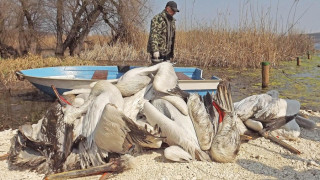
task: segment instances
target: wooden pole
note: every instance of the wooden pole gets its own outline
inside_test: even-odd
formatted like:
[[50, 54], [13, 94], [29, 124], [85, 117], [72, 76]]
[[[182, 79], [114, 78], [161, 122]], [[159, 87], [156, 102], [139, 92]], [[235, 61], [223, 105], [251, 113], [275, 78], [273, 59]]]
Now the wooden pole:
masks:
[[268, 87], [269, 81], [269, 62], [263, 62], [261, 63], [262, 67], [262, 88], [264, 88]]
[[297, 62], [297, 66], [300, 66], [300, 58], [298, 57], [296, 58]]

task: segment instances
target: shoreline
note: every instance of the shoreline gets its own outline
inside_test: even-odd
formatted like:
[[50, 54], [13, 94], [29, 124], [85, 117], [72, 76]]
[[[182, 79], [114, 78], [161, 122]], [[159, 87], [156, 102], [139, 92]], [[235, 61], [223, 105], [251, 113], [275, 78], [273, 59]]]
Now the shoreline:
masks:
[[[241, 144], [241, 149], [234, 163], [225, 163], [207, 162], [193, 161], [189, 163], [176, 163], [166, 160], [163, 155], [163, 149], [152, 150], [148, 150], [142, 153], [134, 154], [135, 167], [118, 174], [112, 175], [109, 179], [214, 179], [304, 179], [320, 179], [320, 112], [310, 112], [306, 110], [300, 110], [300, 112], [316, 122], [316, 128], [311, 130], [301, 128], [301, 134], [298, 140], [294, 141], [285, 141], [299, 150], [303, 153], [299, 155], [293, 154], [279, 145], [274, 143], [267, 139], [260, 137]], [[45, 175], [27, 171], [20, 171], [16, 169], [9, 170], [7, 160], [0, 161], [0, 170], [3, 174], [4, 179], [43, 179]], [[10, 139], [17, 130], [6, 130], [0, 132], [0, 155], [6, 154], [10, 147]], [[75, 179], [98, 179], [102, 176], [100, 175]]]

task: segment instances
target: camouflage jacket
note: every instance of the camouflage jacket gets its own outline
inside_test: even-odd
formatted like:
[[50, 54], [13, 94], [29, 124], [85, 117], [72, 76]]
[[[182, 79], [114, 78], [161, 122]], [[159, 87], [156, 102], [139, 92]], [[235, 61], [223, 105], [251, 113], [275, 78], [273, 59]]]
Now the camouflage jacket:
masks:
[[173, 57], [174, 53], [175, 32], [175, 22], [176, 20], [174, 18], [167, 14], [165, 10], [163, 10], [160, 14], [156, 15], [151, 21], [151, 24], [149, 37], [147, 49], [148, 52], [151, 53], [159, 51], [160, 52], [160, 56], [166, 56]]

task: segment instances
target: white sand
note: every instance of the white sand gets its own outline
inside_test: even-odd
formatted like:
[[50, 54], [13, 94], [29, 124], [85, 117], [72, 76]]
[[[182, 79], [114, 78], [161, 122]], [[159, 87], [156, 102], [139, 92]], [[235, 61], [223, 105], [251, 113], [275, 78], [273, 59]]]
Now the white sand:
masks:
[[[317, 123], [317, 127], [312, 130], [302, 129], [300, 138], [296, 141], [286, 141], [290, 144], [302, 152], [302, 154], [298, 155], [293, 154], [280, 146], [261, 137], [242, 144], [239, 154], [235, 162], [226, 164], [211, 162], [201, 162], [195, 161], [191, 163], [176, 163], [170, 162], [164, 159], [162, 150], [147, 151], [143, 153], [135, 155], [136, 167], [119, 174], [113, 175], [111, 179], [128, 179], [132, 180], [139, 179], [306, 179], [310, 180], [315, 179], [320, 179], [320, 113], [302, 111]], [[44, 176], [33, 172], [27, 171], [9, 170], [7, 161], [0, 161], [1, 179], [9, 180], [10, 179], [43, 179]], [[16, 131], [9, 130], [0, 132], [0, 155], [7, 153], [10, 147], [10, 139]], [[93, 176], [79, 179], [99, 179], [101, 176]]]

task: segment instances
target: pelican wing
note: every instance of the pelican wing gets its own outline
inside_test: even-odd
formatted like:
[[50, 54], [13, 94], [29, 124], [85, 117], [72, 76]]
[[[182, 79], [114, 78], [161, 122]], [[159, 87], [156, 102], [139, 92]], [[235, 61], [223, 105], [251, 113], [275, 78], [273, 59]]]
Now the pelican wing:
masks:
[[268, 104], [260, 108], [260, 110], [254, 115], [257, 120], [264, 122], [268, 122], [273, 119], [276, 118], [287, 116], [291, 116], [296, 114], [299, 112], [300, 108], [300, 104], [299, 102], [295, 100], [279, 99], [272, 99]]
[[212, 159], [218, 162], [233, 162], [240, 148], [240, 133], [237, 127], [236, 116], [233, 105], [231, 95], [231, 90], [230, 85], [224, 81], [221, 81], [218, 86], [217, 92], [215, 95], [215, 100], [218, 105], [226, 112], [223, 118], [222, 124], [219, 127], [218, 131], [213, 140], [210, 150], [210, 155]]
[[131, 130], [128, 132], [130, 137], [134, 143], [138, 144], [143, 147], [154, 148], [160, 148], [162, 143], [163, 137], [160, 137], [160, 131], [162, 130], [158, 129], [158, 130], [155, 134], [151, 134], [146, 128], [140, 126], [131, 119], [122, 114], [122, 118], [124, 122], [125, 120], [127, 127]]
[[210, 160], [210, 159], [206, 153], [202, 151], [198, 145], [194, 141], [192, 137], [179, 125], [174, 121], [170, 119], [163, 114], [154, 107], [151, 103], [147, 102], [146, 102], [144, 106], [144, 113], [146, 116], [148, 122], [153, 126], [157, 125], [156, 124], [160, 127], [162, 132], [162, 136], [165, 136], [171, 144], [169, 145], [178, 145], [180, 146], [189, 153], [195, 159], [207, 161]]
[[119, 79], [116, 85], [121, 92], [123, 96], [128, 97], [126, 96], [130, 96], [136, 93], [142, 89], [150, 83], [152, 79], [150, 78], [150, 74], [154, 73], [158, 71], [159, 65], [153, 65], [155, 66], [145, 67], [135, 68], [128, 71], [122, 76]]
[[159, 63], [159, 68], [157, 72], [154, 77], [153, 86], [155, 90], [164, 93], [168, 93], [168, 90], [173, 89], [176, 87], [177, 87], [178, 82], [178, 78], [173, 67], [171, 63], [165, 62], [161, 63]]
[[222, 123], [222, 128], [214, 138], [213, 142], [212, 143], [210, 151], [210, 155], [212, 159], [218, 162], [233, 162], [236, 157], [239, 151], [241, 142], [240, 139], [240, 134], [237, 128], [236, 124], [235, 115], [232, 113], [227, 113]]
[[193, 123], [201, 149], [204, 150], [208, 150], [211, 146], [212, 141], [214, 134], [213, 129], [214, 131], [213, 126], [210, 120], [210, 117], [206, 110], [206, 109], [198, 94], [191, 94], [189, 98], [187, 103], [189, 111], [189, 114]]
[[208, 91], [207, 93], [203, 98], [204, 104], [208, 114], [209, 114], [210, 121], [212, 122], [213, 128], [213, 133], [216, 134], [218, 125], [218, 113], [214, 111], [217, 111], [213, 108], [212, 101], [213, 101], [212, 97]]
[[230, 84], [225, 81], [221, 81], [218, 86], [217, 89], [217, 93], [215, 95], [213, 100], [226, 112], [230, 112], [234, 111], [234, 108], [231, 96], [231, 88]]
[[161, 99], [157, 99], [153, 101], [152, 100], [152, 105], [160, 112], [171, 120], [172, 120], [179, 126], [187, 132], [194, 142], [194, 143], [199, 144], [197, 138], [195, 130], [191, 119], [189, 115], [184, 115], [172, 104], [169, 101]]
[[125, 142], [127, 134], [130, 130], [125, 123], [122, 118], [122, 112], [118, 110], [116, 106], [112, 104], [108, 103], [104, 108], [103, 112], [94, 132], [94, 140], [97, 146], [100, 148], [109, 152], [124, 153], [125, 149], [123, 149], [123, 145]]
[[166, 159], [168, 159], [172, 161], [179, 162], [190, 162], [192, 159], [191, 155], [187, 152], [178, 146], [170, 146], [168, 147], [164, 150], [164, 157], [165, 155]]

